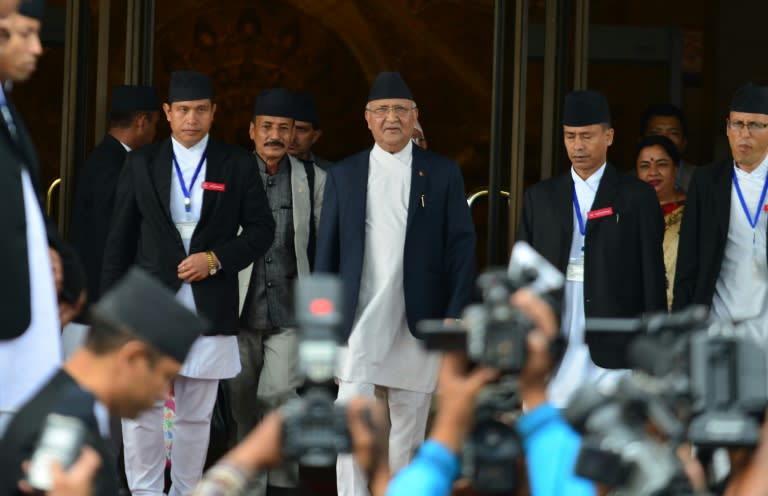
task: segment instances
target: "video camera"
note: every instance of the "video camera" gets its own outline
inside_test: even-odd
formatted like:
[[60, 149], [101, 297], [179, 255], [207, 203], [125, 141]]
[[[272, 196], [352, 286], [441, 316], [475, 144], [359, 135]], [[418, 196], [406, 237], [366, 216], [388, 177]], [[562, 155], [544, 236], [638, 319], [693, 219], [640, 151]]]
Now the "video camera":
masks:
[[471, 361], [479, 365], [498, 369], [502, 375], [498, 382], [488, 386], [479, 393], [475, 411], [475, 422], [464, 444], [463, 457], [464, 476], [471, 479], [475, 490], [487, 493], [509, 493], [516, 488], [517, 482], [511, 469], [523, 451], [512, 425], [502, 419], [518, 407], [516, 376], [525, 366], [528, 346], [527, 337], [535, 325], [524, 313], [510, 304], [510, 296], [519, 289], [527, 288], [542, 296], [561, 288], [565, 279], [560, 272], [524, 242], [517, 242], [513, 248], [508, 271], [492, 270], [481, 275], [477, 282], [483, 298], [483, 303], [467, 307], [463, 314], [463, 326], [458, 323], [447, 324], [439, 320], [420, 321], [418, 328], [426, 349], [445, 351], [466, 351]]
[[525, 242], [519, 242], [514, 245], [508, 270], [490, 270], [480, 275], [476, 283], [482, 294], [483, 303], [468, 306], [463, 313], [463, 323], [447, 324], [440, 320], [426, 320], [419, 323], [417, 327], [427, 350], [452, 351], [466, 351], [471, 361], [480, 365], [498, 369], [503, 374], [518, 374], [524, 367], [527, 355], [527, 337], [534, 324], [522, 311], [510, 305], [510, 296], [519, 289], [526, 288], [541, 296], [561, 289], [565, 279], [562, 274]]
[[342, 298], [341, 282], [334, 276], [319, 274], [303, 278], [297, 283], [295, 293], [296, 311], [300, 337], [299, 348], [299, 368], [306, 379], [307, 389], [302, 398], [291, 400], [281, 408], [284, 416], [283, 429], [283, 456], [290, 458], [298, 458], [302, 464], [310, 466], [329, 466], [335, 464], [337, 454], [351, 452], [351, 440], [347, 425], [346, 408], [335, 403], [331, 391], [343, 317], [340, 305]]
[[626, 368], [635, 368], [652, 375], [667, 393], [666, 404], [673, 405], [679, 417], [690, 424], [686, 439], [700, 447], [720, 447], [755, 446], [759, 440], [759, 421], [768, 405], [768, 368], [763, 347], [747, 334], [742, 325], [720, 322], [712, 322], [705, 307], [696, 306], [673, 314], [656, 314], [637, 319], [586, 319], [587, 332], [633, 334], [633, 338], [624, 357]]
[[[652, 378], [639, 374], [623, 376], [612, 395], [601, 392], [594, 384], [586, 384], [574, 394], [565, 412], [566, 420], [583, 436], [581, 449], [574, 469], [576, 474], [612, 488], [616, 493], [637, 496], [653, 496], [691, 494], [691, 489], [684, 468], [674, 452], [685, 430], [684, 426], [661, 399], [667, 392], [659, 389], [657, 381]], [[659, 437], [650, 434], [648, 430], [650, 424]]]

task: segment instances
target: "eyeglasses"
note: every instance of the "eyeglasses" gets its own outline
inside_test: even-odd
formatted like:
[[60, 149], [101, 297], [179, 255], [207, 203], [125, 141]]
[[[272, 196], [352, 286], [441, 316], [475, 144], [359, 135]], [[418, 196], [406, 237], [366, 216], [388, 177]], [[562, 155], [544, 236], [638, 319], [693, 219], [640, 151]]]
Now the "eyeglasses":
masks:
[[750, 133], [751, 132], [760, 131], [768, 128], [768, 123], [762, 123], [753, 121], [746, 123], [742, 121], [728, 121], [728, 127], [733, 130], [737, 131], [741, 131], [746, 127]]
[[388, 115], [390, 111], [393, 111], [397, 117], [402, 118], [406, 116], [411, 111], [417, 108], [416, 104], [410, 108], [399, 105], [392, 106], [380, 106], [373, 109], [366, 107], [366, 111], [370, 112], [379, 119]]

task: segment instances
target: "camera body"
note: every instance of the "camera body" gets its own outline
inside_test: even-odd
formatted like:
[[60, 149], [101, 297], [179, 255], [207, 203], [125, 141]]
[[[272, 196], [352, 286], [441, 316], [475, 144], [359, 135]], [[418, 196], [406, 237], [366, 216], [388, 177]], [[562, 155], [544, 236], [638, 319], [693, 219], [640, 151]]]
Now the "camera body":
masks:
[[713, 325], [709, 329], [692, 334], [689, 339], [689, 361], [693, 419], [689, 428], [689, 440], [698, 446], [713, 447], [757, 446], [760, 438], [759, 420], [768, 405], [768, 372], [763, 347], [735, 326], [720, 323]]
[[520, 310], [510, 305], [510, 296], [519, 289], [526, 288], [540, 295], [560, 290], [564, 283], [564, 277], [559, 271], [525, 242], [517, 242], [513, 248], [508, 270], [499, 269], [487, 271], [478, 277], [477, 285], [482, 295], [482, 303], [468, 306], [463, 313], [463, 325], [451, 325], [439, 320], [428, 320], [420, 322], [417, 327], [425, 347], [430, 350], [449, 351], [466, 351], [471, 361], [480, 365], [498, 369], [503, 374], [517, 374], [523, 369], [527, 356], [527, 336], [533, 328], [533, 322]]
[[[576, 428], [585, 433], [584, 447], [579, 459], [578, 470], [586, 477], [622, 488], [637, 488], [634, 480], [644, 480], [644, 486], [659, 491], [668, 491], [674, 487], [679, 488], [680, 468], [672, 449], [676, 443], [687, 441], [701, 448], [755, 446], [759, 441], [760, 427], [758, 419], [768, 404], [768, 368], [762, 347], [736, 324], [712, 322], [707, 307], [694, 306], [676, 313], [647, 315], [638, 319], [586, 319], [587, 331], [594, 333], [616, 333], [633, 336], [625, 356], [620, 357], [626, 367], [639, 371], [621, 381], [614, 396], [599, 398], [589, 408], [578, 403], [588, 396], [581, 390], [569, 406], [567, 416]], [[649, 422], [670, 441], [664, 443], [648, 435], [645, 426]], [[631, 492], [631, 494], [672, 494], [661, 492]], [[606, 480], [601, 474], [616, 474], [612, 480]]]
[[[626, 376], [620, 381], [613, 395], [607, 395], [590, 384], [584, 386], [575, 394], [568, 406], [565, 414], [570, 424], [583, 435], [582, 445], [575, 467], [576, 474], [615, 489], [621, 494], [630, 494], [638, 496], [652, 496], [684, 494], [690, 490], [685, 472], [672, 447], [649, 434], [646, 427], [649, 422], [658, 430], [667, 435], [676, 435], [681, 429], [675, 419], [646, 389], [641, 378]], [[672, 432], [665, 432], [671, 418]]]
[[334, 276], [319, 274], [300, 279], [296, 286], [295, 296], [297, 319], [299, 327], [299, 367], [306, 380], [307, 388], [302, 398], [296, 398], [286, 403], [281, 409], [284, 417], [283, 426], [283, 456], [290, 458], [297, 458], [302, 464], [310, 466], [329, 466], [335, 464], [337, 454], [349, 452], [351, 448], [351, 439], [347, 426], [346, 409], [341, 405], [337, 405], [331, 392], [334, 376], [334, 370], [343, 319], [340, 304], [342, 300], [341, 282]]
[[347, 420], [346, 409], [341, 405], [335, 404], [333, 396], [326, 390], [322, 388], [313, 388], [308, 390], [302, 398], [290, 401], [283, 407], [282, 412], [284, 416], [283, 439], [283, 456], [291, 458], [299, 458], [303, 464], [309, 466], [330, 466], [335, 464], [338, 453], [349, 453], [351, 449], [351, 440], [347, 427]]
[[535, 326], [525, 313], [510, 304], [510, 296], [519, 289], [525, 288], [542, 296], [561, 289], [564, 283], [564, 276], [526, 243], [518, 241], [513, 248], [508, 270], [491, 270], [480, 275], [476, 284], [482, 293], [482, 303], [468, 306], [463, 313], [463, 323], [448, 323], [438, 320], [421, 321], [418, 330], [427, 349], [445, 351], [464, 351], [474, 364], [498, 369], [502, 375], [499, 381], [486, 387], [479, 393], [475, 408], [475, 422], [465, 441], [462, 452], [464, 476], [470, 479], [474, 488], [485, 493], [508, 493], [514, 491], [517, 484], [513, 468], [524, 451], [512, 424], [504, 418], [518, 407], [515, 376], [525, 368], [528, 355], [528, 336]]
[[518, 484], [514, 468], [518, 459], [523, 453], [523, 448], [512, 422], [507, 422], [504, 417], [516, 408], [518, 402], [516, 394], [514, 381], [503, 378], [499, 383], [490, 385], [480, 392], [475, 409], [474, 424], [464, 443], [462, 451], [462, 464], [463, 476], [471, 480], [473, 488], [484, 494], [508, 494], [514, 492]]

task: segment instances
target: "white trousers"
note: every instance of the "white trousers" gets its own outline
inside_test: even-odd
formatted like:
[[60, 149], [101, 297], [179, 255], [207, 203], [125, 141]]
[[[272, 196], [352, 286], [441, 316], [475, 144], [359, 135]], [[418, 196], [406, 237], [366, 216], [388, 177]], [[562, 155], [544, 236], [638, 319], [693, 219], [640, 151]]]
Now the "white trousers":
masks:
[[[352, 383], [340, 381], [337, 402], [344, 403], [355, 397], [375, 397], [376, 387], [387, 391], [390, 422], [391, 424], [388, 447], [389, 465], [393, 474], [409, 464], [419, 446], [423, 444], [432, 394], [378, 386], [371, 384]], [[339, 455], [336, 466], [338, 496], [368, 496], [368, 480], [351, 455]]]
[[[190, 493], [201, 478], [209, 443], [212, 412], [217, 396], [218, 380], [200, 379], [178, 376], [174, 383], [174, 389], [176, 413], [173, 425], [173, 444], [171, 452], [171, 488], [168, 496], [184, 496]], [[160, 496], [164, 494], [164, 473], [166, 457], [163, 429], [163, 407], [161, 402], [150, 409], [145, 411], [135, 420], [123, 419], [122, 428], [124, 447], [126, 477], [132, 496]]]

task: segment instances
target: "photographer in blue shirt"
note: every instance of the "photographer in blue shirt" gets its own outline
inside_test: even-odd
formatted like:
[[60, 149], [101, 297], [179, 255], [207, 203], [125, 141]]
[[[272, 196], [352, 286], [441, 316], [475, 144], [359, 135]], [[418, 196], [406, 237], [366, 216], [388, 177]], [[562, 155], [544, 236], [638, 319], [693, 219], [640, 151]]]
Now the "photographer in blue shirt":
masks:
[[[521, 290], [512, 295], [512, 304], [526, 312], [536, 324], [536, 329], [529, 334], [527, 363], [519, 377], [519, 394], [527, 412], [516, 422], [516, 428], [524, 446], [530, 490], [533, 496], [567, 495], [572, 496], [591, 496], [596, 494], [594, 483], [574, 475], [574, 467], [581, 443], [579, 436], [566, 422], [558, 410], [546, 402], [546, 385], [555, 365], [551, 352], [551, 344], [558, 331], [557, 318], [549, 305], [529, 291]], [[465, 435], [472, 425], [475, 395], [486, 385], [497, 377], [497, 371], [487, 368], [479, 368], [466, 373], [466, 358], [460, 353], [446, 353], [441, 366], [438, 385], [438, 411], [429, 439], [423, 444], [414, 460], [391, 481], [387, 492], [388, 496], [412, 495], [437, 496], [449, 495], [460, 472], [459, 454]]]

